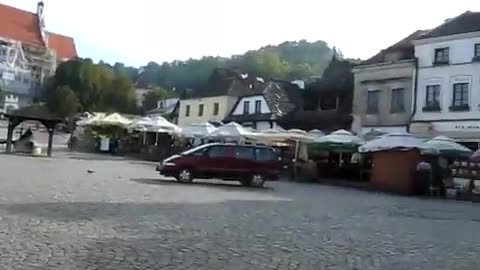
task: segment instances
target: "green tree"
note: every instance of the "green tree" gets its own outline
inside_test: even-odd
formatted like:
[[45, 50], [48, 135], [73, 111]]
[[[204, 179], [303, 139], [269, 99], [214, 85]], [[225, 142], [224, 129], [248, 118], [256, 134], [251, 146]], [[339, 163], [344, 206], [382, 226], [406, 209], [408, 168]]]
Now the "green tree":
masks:
[[101, 103], [99, 107], [105, 111], [112, 111], [127, 113], [135, 113], [137, 108], [136, 107], [136, 98], [134, 90], [130, 81], [125, 76], [121, 75], [114, 78], [111, 82], [108, 88], [104, 90]]
[[59, 115], [59, 116], [68, 118], [77, 113], [80, 106], [79, 101], [73, 90], [70, 87], [65, 85], [66, 86], [60, 86], [56, 88], [50, 92], [47, 101], [47, 105], [49, 109]]
[[[89, 59], [75, 59], [63, 63], [59, 65], [53, 78], [49, 79], [45, 86], [47, 99], [52, 97], [50, 96], [55, 96], [56, 92], [59, 87], [68, 86], [74, 94], [78, 100], [80, 111], [93, 111], [97, 110], [104, 111], [112, 111], [130, 113], [136, 112], [135, 94], [131, 81], [124, 72], [115, 72], [111, 67], [104, 63], [95, 64]], [[117, 63], [117, 69], [121, 70], [122, 65]]]
[[144, 98], [142, 106], [143, 110], [146, 111], [156, 108], [157, 106], [158, 101], [166, 99], [168, 96], [168, 91], [162, 88], [158, 88], [154, 90], [147, 93]]

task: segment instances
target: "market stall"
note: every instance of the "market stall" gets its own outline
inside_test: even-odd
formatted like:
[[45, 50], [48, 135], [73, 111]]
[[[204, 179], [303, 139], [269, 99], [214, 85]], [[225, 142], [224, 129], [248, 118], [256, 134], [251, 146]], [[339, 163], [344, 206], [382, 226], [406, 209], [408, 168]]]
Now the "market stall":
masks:
[[374, 140], [370, 141], [359, 147], [359, 153], [372, 153], [372, 166], [371, 183], [377, 188], [401, 194], [412, 194], [416, 191], [415, 174], [417, 165], [423, 160], [421, 153], [436, 154], [437, 151], [420, 139], [414, 137], [410, 134], [406, 133], [391, 133]]
[[188, 148], [189, 148], [200, 145], [207, 141], [209, 136], [215, 131], [218, 129], [212, 124], [208, 122], [204, 122], [206, 123], [196, 123], [183, 126], [180, 135], [181, 136], [185, 137], [188, 141]]
[[358, 179], [359, 171], [358, 165], [356, 162], [352, 162], [352, 156], [356, 153], [358, 148], [363, 142], [363, 140], [347, 130], [338, 130], [328, 135], [317, 138], [312, 142], [308, 144], [308, 148], [309, 156], [315, 159], [320, 177]]

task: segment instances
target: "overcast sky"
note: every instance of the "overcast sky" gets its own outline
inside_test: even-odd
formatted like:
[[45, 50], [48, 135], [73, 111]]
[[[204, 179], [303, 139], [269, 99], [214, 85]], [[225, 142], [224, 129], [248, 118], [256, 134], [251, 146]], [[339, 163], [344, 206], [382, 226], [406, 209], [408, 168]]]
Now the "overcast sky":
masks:
[[[365, 59], [418, 29], [426, 29], [434, 27], [446, 19], [460, 14], [467, 10], [480, 11], [480, 0], [457, 0], [453, 2], [418, 0], [277, 0], [96, 0], [45, 0], [46, 25], [48, 30], [75, 37], [79, 56], [92, 58], [96, 61], [100, 59], [113, 63], [117, 61], [132, 65], [143, 65], [150, 61], [158, 62], [196, 58], [206, 55], [228, 56], [238, 54], [270, 44], [277, 44], [287, 40], [296, 40], [305, 39], [309, 41], [324, 40], [331, 46], [336, 46], [348, 57]], [[35, 12], [37, 0], [0, 0], [2, 3]]]

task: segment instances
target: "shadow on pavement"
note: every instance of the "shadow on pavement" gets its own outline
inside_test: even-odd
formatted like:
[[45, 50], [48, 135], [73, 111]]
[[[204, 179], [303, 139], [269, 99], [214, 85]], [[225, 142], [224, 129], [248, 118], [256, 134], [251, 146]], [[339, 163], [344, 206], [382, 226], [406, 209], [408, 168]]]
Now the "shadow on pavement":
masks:
[[217, 188], [227, 190], [236, 189], [234, 190], [239, 190], [239, 189], [247, 191], [264, 191], [273, 190], [273, 187], [247, 187], [240, 185], [240, 183], [236, 181], [222, 182], [204, 182], [201, 180], [194, 180], [194, 182], [187, 184], [180, 183], [173, 180], [162, 179], [150, 178], [132, 178], [131, 181], [136, 182], [142, 184], [152, 185], [171, 186], [201, 186], [206, 187]]

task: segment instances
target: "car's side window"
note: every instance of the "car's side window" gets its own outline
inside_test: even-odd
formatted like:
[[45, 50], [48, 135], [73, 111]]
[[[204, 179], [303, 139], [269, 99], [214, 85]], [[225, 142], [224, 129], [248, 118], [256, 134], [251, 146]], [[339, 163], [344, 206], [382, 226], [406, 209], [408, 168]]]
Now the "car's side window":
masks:
[[224, 157], [225, 155], [225, 148], [221, 146], [212, 146], [208, 151], [208, 156], [212, 158], [219, 157]]
[[200, 149], [196, 151], [191, 153], [191, 156], [204, 156], [206, 151], [207, 151], [208, 148], [203, 148], [201, 149]]
[[237, 159], [248, 160], [255, 160], [255, 155], [254, 148], [250, 147], [235, 147], [235, 156]]
[[265, 148], [257, 148], [255, 152], [256, 160], [261, 161], [268, 161], [275, 160], [276, 158], [275, 154], [272, 150]]

